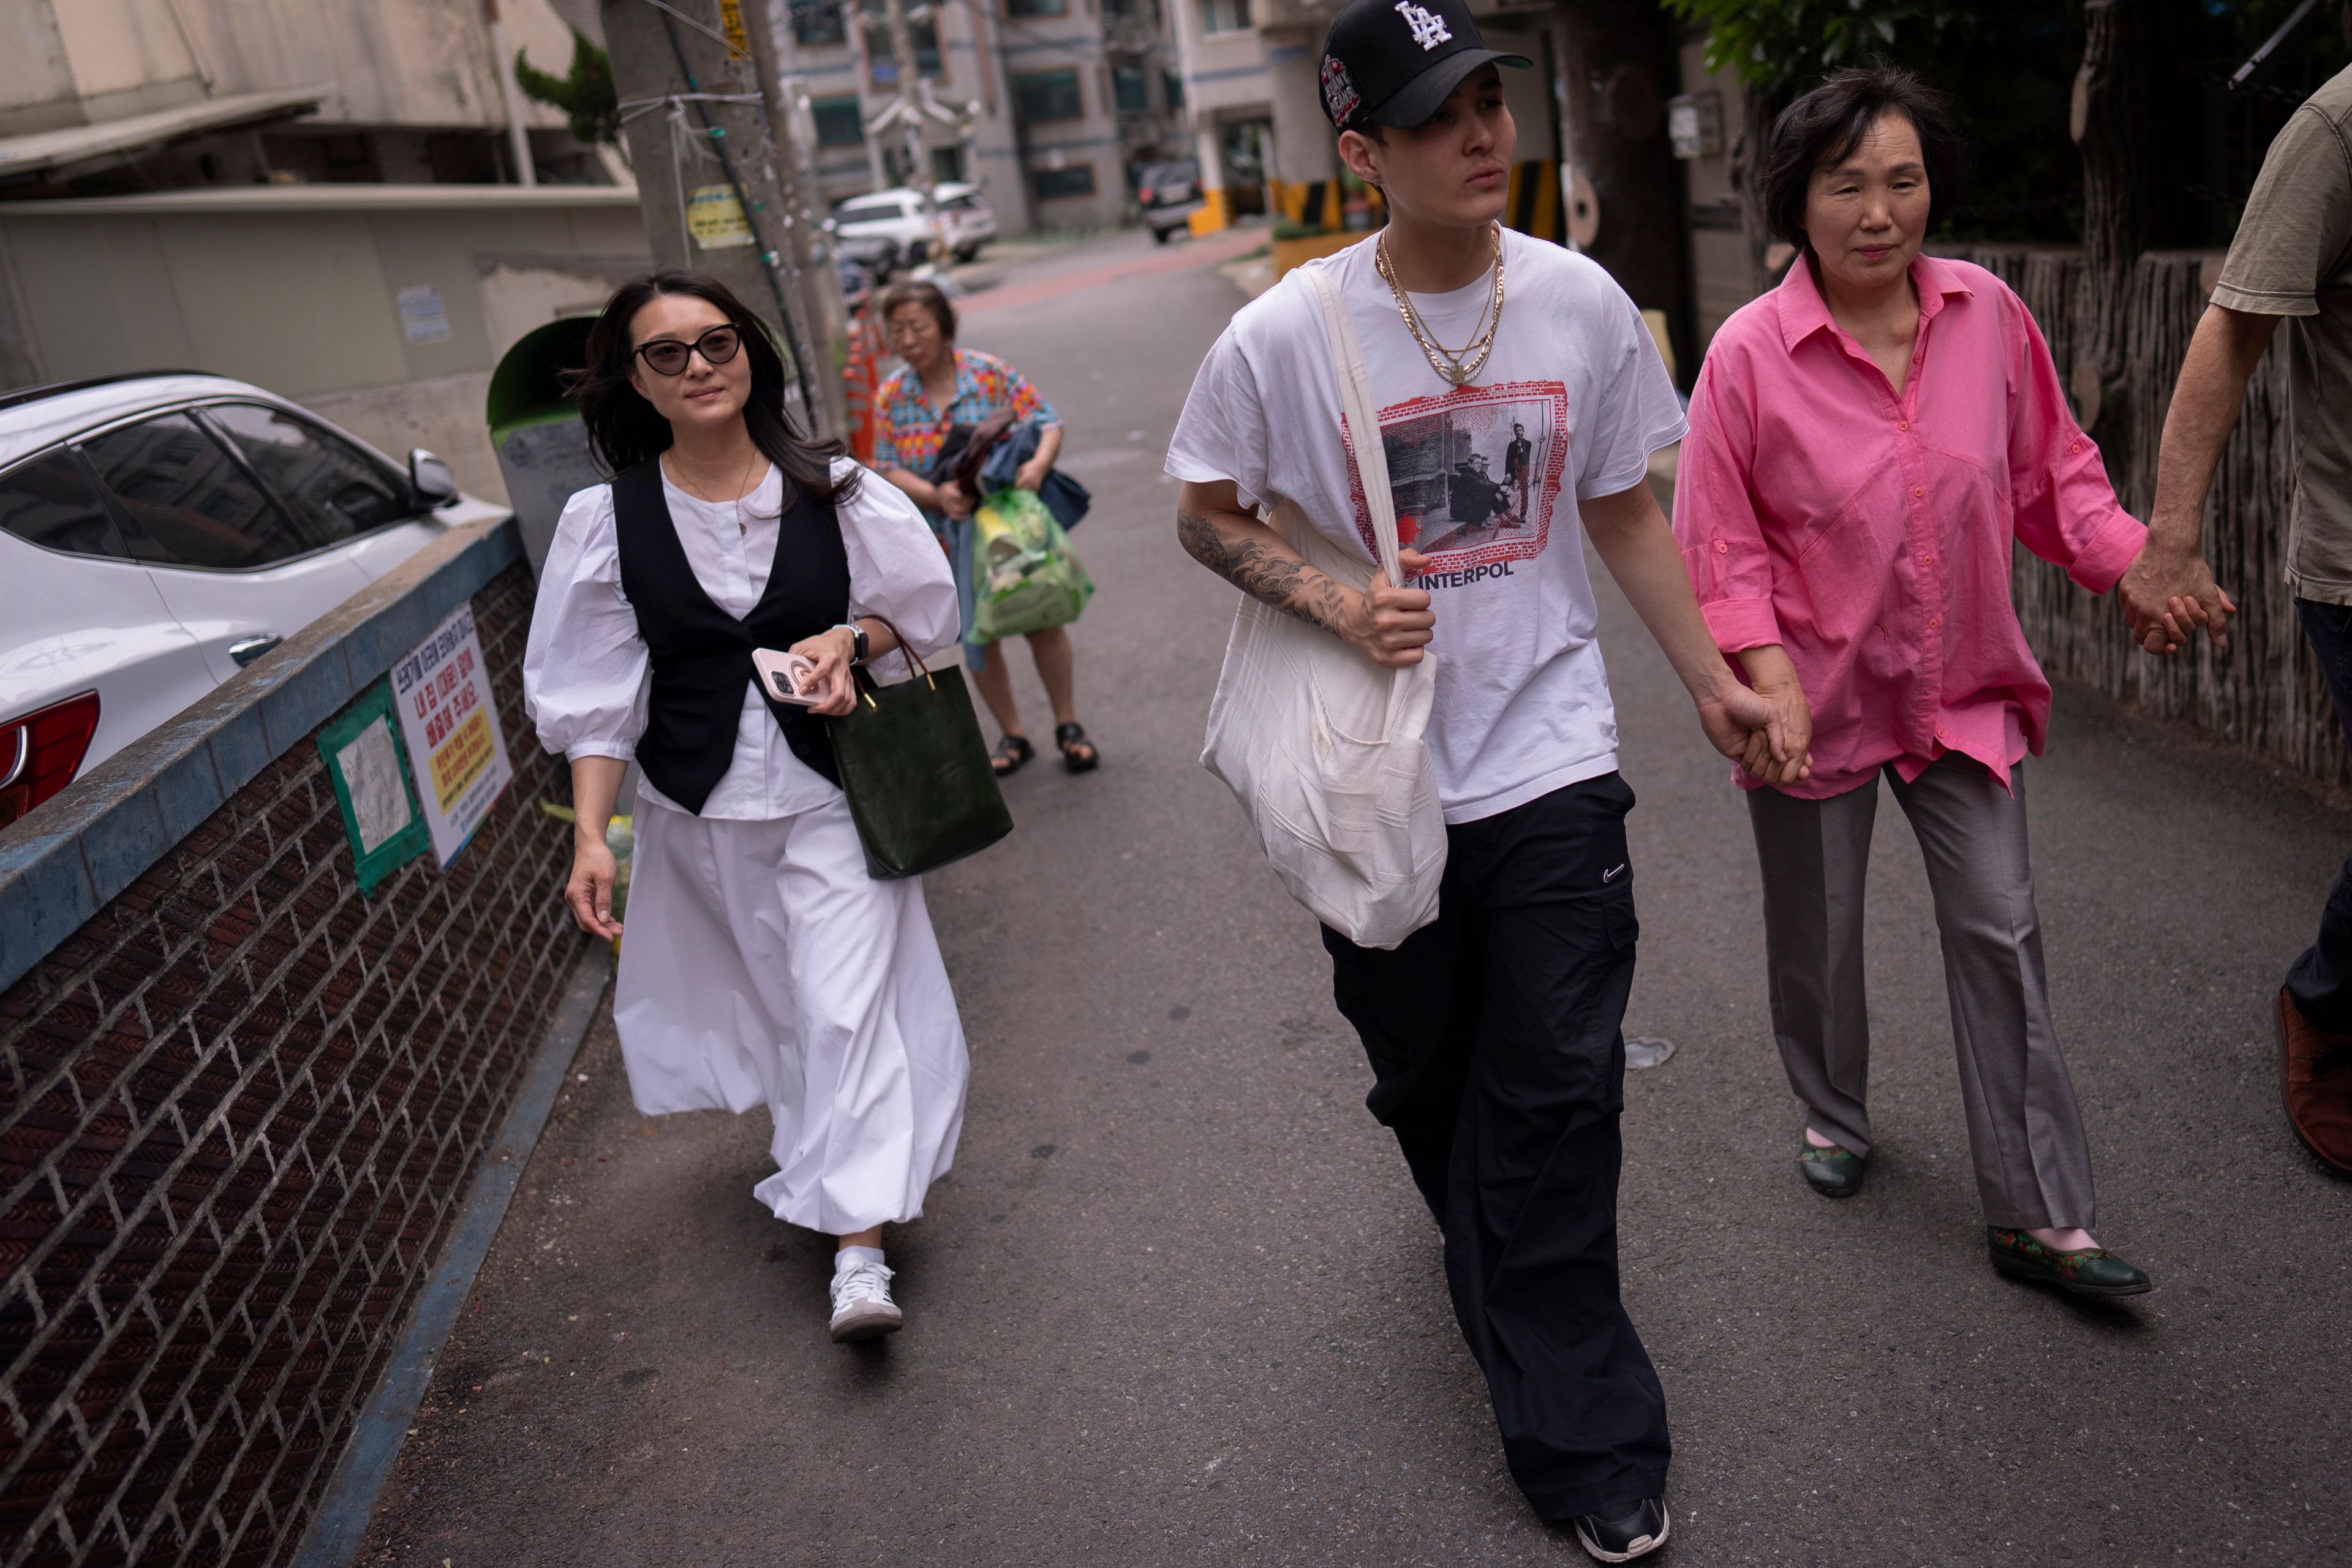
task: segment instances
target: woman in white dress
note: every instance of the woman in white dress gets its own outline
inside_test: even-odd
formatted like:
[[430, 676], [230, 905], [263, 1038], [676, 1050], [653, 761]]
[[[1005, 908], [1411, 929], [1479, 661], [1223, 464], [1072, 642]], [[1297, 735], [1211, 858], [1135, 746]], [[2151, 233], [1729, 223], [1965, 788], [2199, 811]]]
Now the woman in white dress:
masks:
[[[575, 494], [563, 510], [541, 577], [525, 664], [526, 701], [541, 744], [570, 758], [577, 819], [566, 902], [582, 930], [611, 940], [614, 860], [602, 836], [631, 758], [640, 764], [627, 936], [620, 950], [614, 1013], [635, 1102], [642, 1113], [768, 1108], [777, 1171], [753, 1192], [780, 1219], [837, 1237], [830, 1331], [842, 1342], [898, 1329], [880, 1227], [918, 1218], [927, 1187], [950, 1167], [969, 1073], [966, 1043], [918, 880], [874, 880], [839, 784], [824, 718], [852, 710], [856, 666], [895, 649], [901, 634], [920, 652], [953, 645], [960, 632], [952, 574], [921, 515], [897, 488], [792, 431], [783, 411], [783, 363], [756, 319], [727, 288], [700, 274], [665, 271], [622, 286], [593, 329], [578, 394], [593, 454], [614, 481]], [[752, 648], [788, 648], [812, 661], [805, 708], [771, 699], [753, 679]]]

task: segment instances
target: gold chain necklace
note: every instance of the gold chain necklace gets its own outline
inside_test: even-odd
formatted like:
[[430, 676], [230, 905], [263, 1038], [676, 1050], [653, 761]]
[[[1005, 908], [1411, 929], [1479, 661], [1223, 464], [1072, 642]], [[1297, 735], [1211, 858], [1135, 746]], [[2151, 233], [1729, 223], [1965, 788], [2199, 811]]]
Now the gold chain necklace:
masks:
[[1386, 247], [1384, 234], [1376, 245], [1375, 262], [1377, 271], [1389, 287], [1403, 321], [1433, 370], [1450, 384], [1459, 387], [1476, 376], [1490, 355], [1496, 341], [1505, 299], [1505, 285], [1499, 230], [1494, 233], [1493, 271], [1494, 286], [1468, 342], [1459, 351], [1445, 348], [1428, 330], [1399, 282]]

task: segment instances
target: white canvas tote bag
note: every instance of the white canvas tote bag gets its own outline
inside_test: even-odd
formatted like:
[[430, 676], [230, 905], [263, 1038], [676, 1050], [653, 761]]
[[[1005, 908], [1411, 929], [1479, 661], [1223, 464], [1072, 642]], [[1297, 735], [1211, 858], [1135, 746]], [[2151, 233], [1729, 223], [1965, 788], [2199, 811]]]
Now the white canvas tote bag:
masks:
[[[1378, 666], [1332, 634], [1244, 594], [1210, 712], [1202, 764], [1229, 785], [1248, 816], [1272, 867], [1294, 898], [1358, 945], [1390, 950], [1435, 918], [1447, 847], [1441, 805], [1424, 738], [1434, 696], [1434, 658], [1398, 669]], [[1394, 507], [1377, 415], [1362, 355], [1334, 283], [1319, 267], [1299, 270], [1318, 297], [1380, 556], [1391, 584], [1402, 582]], [[1285, 501], [1276, 510], [1271, 526], [1310, 564], [1359, 591], [1369, 588], [1373, 567], [1328, 541], [1294, 504]]]

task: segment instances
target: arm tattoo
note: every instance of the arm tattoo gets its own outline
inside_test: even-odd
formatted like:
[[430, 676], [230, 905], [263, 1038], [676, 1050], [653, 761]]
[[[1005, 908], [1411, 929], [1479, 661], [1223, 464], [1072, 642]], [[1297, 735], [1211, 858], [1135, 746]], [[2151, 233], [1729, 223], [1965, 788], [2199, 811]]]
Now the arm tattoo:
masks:
[[1179, 509], [1179, 538], [1189, 554], [1245, 593], [1272, 606], [1338, 634], [1344, 600], [1341, 585], [1316, 568], [1277, 552], [1255, 538], [1230, 540], [1221, 534], [1213, 519]]

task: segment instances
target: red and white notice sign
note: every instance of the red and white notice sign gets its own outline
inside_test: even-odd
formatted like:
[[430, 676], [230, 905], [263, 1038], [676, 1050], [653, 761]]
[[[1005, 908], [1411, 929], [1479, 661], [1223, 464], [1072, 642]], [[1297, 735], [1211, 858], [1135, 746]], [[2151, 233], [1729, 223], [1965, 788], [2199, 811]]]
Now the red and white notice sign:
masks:
[[446, 869], [488, 815], [512, 775], [481, 654], [469, 602], [459, 605], [429, 637], [395, 665], [392, 672], [394, 693], [436, 858]]

